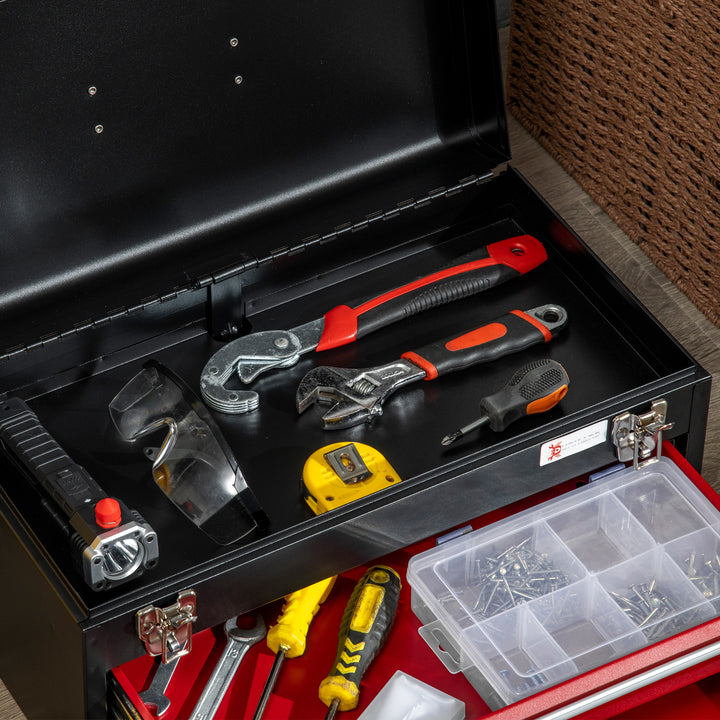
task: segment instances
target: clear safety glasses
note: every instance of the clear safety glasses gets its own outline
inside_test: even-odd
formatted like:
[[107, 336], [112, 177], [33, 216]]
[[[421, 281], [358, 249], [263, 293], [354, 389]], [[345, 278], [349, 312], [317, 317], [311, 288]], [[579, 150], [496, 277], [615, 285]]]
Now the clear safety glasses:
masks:
[[241, 538], [268, 520], [247, 484], [233, 454], [207, 409], [180, 378], [158, 362], [150, 361], [116, 396], [109, 405], [111, 418], [121, 436], [127, 441], [133, 442], [143, 437], [162, 432], [164, 437], [158, 447], [145, 448], [145, 454], [152, 462], [152, 472], [156, 483], [173, 503], [191, 520], [219, 544], [229, 544]]

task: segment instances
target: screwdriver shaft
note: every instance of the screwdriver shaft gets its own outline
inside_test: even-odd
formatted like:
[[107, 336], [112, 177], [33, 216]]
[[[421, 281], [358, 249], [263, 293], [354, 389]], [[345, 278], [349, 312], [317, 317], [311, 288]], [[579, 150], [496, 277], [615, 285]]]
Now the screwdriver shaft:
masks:
[[265, 684], [259, 703], [253, 716], [253, 720], [260, 720], [262, 717], [269, 698], [271, 694], [278, 676], [280, 669], [285, 657], [286, 649], [282, 646], [276, 654], [272, 667]]
[[330, 705], [326, 714], [325, 720], [333, 720], [340, 702], [339, 698], [335, 698]]
[[482, 426], [488, 422], [489, 418], [488, 416], [482, 416], [482, 417], [447, 435], [441, 440], [441, 444], [445, 446], [449, 445], [470, 432]]
[[285, 657], [292, 658], [304, 655], [309, 627], [320, 606], [326, 600], [337, 578], [332, 576], [287, 595], [277, 623], [268, 630], [267, 637], [268, 648], [275, 653], [275, 659], [252, 720], [259, 720], [262, 716]]
[[517, 371], [501, 390], [480, 400], [480, 409], [482, 413], [478, 419], [443, 437], [440, 443], [444, 446], [449, 445], [473, 430], [488, 424], [493, 431], [502, 432], [509, 425], [522, 417], [545, 412], [554, 407], [566, 395], [569, 384], [569, 378], [564, 368], [556, 360], [542, 359], [527, 364]]

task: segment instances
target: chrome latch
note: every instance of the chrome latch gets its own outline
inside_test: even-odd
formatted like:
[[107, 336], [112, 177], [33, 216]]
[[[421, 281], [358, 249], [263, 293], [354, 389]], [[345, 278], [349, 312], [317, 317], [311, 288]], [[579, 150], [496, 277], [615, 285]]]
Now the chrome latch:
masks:
[[153, 605], [148, 606], [136, 612], [136, 627], [139, 638], [144, 642], [147, 653], [151, 656], [162, 655], [162, 663], [168, 663], [190, 652], [192, 637], [192, 625], [197, 618], [196, 613], [196, 593], [192, 590], [180, 591], [176, 603], [166, 608], [159, 608]]
[[614, 418], [613, 423], [612, 436], [613, 442], [617, 448], [618, 459], [622, 462], [632, 461], [635, 469], [650, 462], [658, 461], [662, 454], [662, 431], [673, 428], [674, 422], [667, 422], [667, 402], [663, 399], [652, 402], [650, 411], [639, 416], [628, 412]]

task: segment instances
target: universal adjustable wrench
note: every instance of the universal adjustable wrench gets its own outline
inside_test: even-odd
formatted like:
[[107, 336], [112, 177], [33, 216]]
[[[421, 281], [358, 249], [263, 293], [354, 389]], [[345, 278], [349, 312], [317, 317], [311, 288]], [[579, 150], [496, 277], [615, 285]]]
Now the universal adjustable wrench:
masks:
[[567, 314], [563, 307], [555, 305], [544, 305], [524, 311], [515, 310], [494, 321], [457, 336], [433, 343], [414, 351], [404, 353], [400, 359], [379, 367], [360, 369], [329, 367], [317, 367], [305, 375], [298, 388], [296, 396], [297, 410], [301, 413], [313, 404], [332, 404], [331, 408], [322, 416], [321, 425], [324, 429], [341, 429], [367, 422], [382, 414], [384, 401], [400, 387], [422, 379], [427, 380], [483, 362], [488, 362], [519, 351], [538, 343], [550, 341], [567, 324]]
[[220, 705], [244, 656], [250, 647], [261, 640], [266, 634], [265, 625], [262, 617], [258, 615], [255, 627], [248, 629], [243, 629], [237, 626], [237, 617], [229, 619], [225, 625], [225, 633], [227, 637], [227, 645], [204, 689], [191, 715], [189, 720], [212, 720]]
[[313, 350], [320, 351], [345, 345], [381, 328], [418, 313], [475, 294], [528, 272], [544, 262], [547, 257], [544, 247], [535, 237], [524, 235], [495, 242], [485, 248], [486, 255], [437, 272], [373, 298], [354, 308], [344, 305], [336, 306], [322, 317], [289, 330], [271, 330], [252, 333], [228, 343], [211, 357], [202, 371], [200, 381], [201, 393], [209, 406], [224, 413], [239, 414], [255, 410], [260, 402], [255, 391], [229, 389], [224, 386], [235, 372], [246, 385], [267, 370], [294, 366], [302, 355]]

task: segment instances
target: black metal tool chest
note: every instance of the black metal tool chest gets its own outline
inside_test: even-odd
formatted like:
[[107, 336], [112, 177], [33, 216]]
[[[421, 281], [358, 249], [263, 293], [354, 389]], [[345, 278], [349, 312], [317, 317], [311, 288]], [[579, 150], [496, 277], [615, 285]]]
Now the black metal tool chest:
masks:
[[[617, 280], [510, 164], [492, 2], [300, 3], [177, 2], [104, 4], [81, 1], [61, 6], [45, 1], [32, 5], [1, 2], [0, 125], [0, 399], [23, 398], [59, 444], [106, 492], [138, 510], [158, 534], [159, 562], [137, 579], [106, 591], [94, 592], [74, 567], [66, 544], [24, 477], [1, 455], [0, 487], [3, 649], [0, 674], [28, 716], [99, 717], [105, 713], [106, 672], [145, 652], [133, 625], [137, 610], [151, 604], [165, 606], [190, 587], [198, 594], [197, 631], [300, 588], [617, 460], [610, 430], [613, 418], [626, 412], [647, 413], [653, 400], [666, 400], [672, 428], [664, 433], [696, 468], [701, 462], [711, 378]], [[270, 524], [232, 545], [219, 546], [192, 524], [158, 491], [141, 448], [123, 442], [110, 421], [108, 403], [149, 358], [160, 361], [197, 391], [203, 365], [227, 341], [253, 331], [292, 327], [443, 267], [492, 242], [528, 233], [543, 242], [549, 259], [530, 274], [479, 294], [417, 315], [350, 345], [301, 358], [296, 366], [255, 380], [261, 406], [244, 416], [212, 413]], [[568, 328], [552, 342], [395, 394], [375, 422], [336, 433], [321, 430], [316, 413], [296, 414], [294, 393], [302, 376], [315, 365], [370, 367], [396, 358], [408, 350], [506, 314], [548, 303], [568, 309]], [[301, 468], [312, 451], [337, 440], [365, 442], [383, 451], [403, 479], [398, 485], [317, 518], [308, 511], [300, 489]], [[570, 392], [554, 410], [445, 449], [439, 439], [474, 416], [479, 398], [501, 385], [519, 364], [538, 357], [559, 360], [570, 374]], [[605, 439], [557, 462], [539, 463], [544, 443], [607, 421]], [[37, 693], [37, 675], [62, 694]]]

